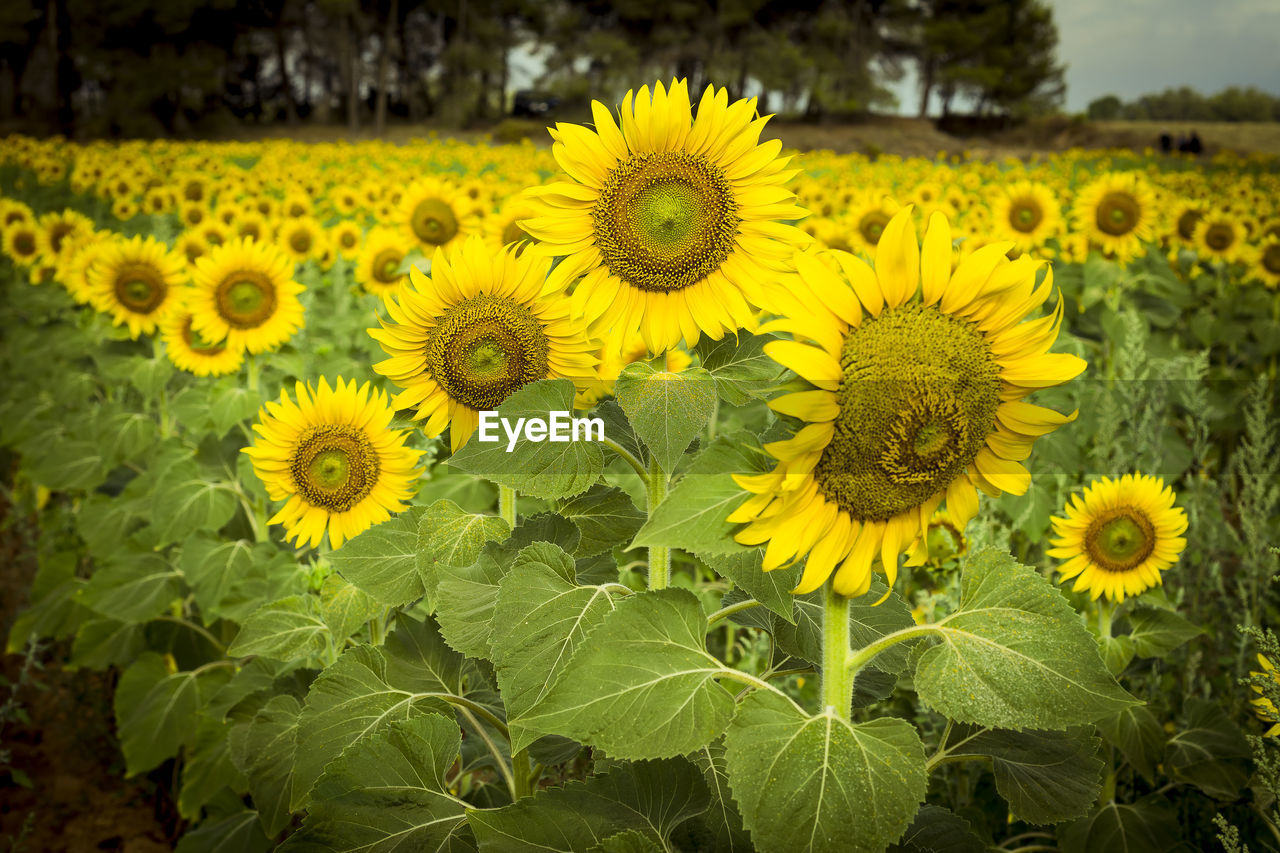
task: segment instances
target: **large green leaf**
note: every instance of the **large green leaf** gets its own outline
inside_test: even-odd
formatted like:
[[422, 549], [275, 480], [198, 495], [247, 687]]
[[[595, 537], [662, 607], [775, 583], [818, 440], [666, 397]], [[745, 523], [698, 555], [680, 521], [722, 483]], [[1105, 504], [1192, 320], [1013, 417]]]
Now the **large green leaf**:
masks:
[[490, 658], [489, 638], [493, 628], [493, 615], [499, 592], [499, 583], [508, 571], [507, 557], [500, 546], [489, 546], [474, 564], [467, 566], [449, 566], [438, 563], [435, 571], [438, 581], [434, 595], [436, 613], [443, 636], [450, 646], [471, 657]]
[[213, 393], [209, 402], [209, 415], [216, 435], [221, 436], [238, 423], [252, 418], [262, 402], [261, 396], [258, 392], [244, 387], [238, 384], [230, 384], [222, 387]]
[[710, 799], [702, 776], [686, 759], [676, 758], [663, 761], [648, 761], [618, 766], [582, 782], [572, 781], [561, 787], [548, 789], [504, 808], [469, 811], [470, 823], [484, 853], [590, 853], [594, 850], [630, 850], [628, 846], [598, 847], [621, 833], [634, 832], [666, 849], [666, 840], [678, 825], [706, 810]]
[[705, 650], [706, 616], [696, 596], [683, 589], [668, 589], [629, 596], [615, 602], [615, 610], [605, 615], [574, 654], [543, 698], [519, 720], [519, 727], [513, 731], [513, 743], [527, 743], [531, 732], [558, 734], [601, 748], [613, 757], [634, 759], [661, 758], [685, 754], [708, 744], [723, 731], [733, 713], [733, 696], [715, 681], [725, 668]]
[[414, 507], [359, 534], [330, 555], [330, 560], [345, 579], [386, 606], [399, 607], [415, 602], [424, 595], [425, 587], [417, 566], [420, 508]]
[[[482, 442], [478, 431], [449, 461], [450, 467], [482, 476], [495, 483], [513, 488], [523, 494], [544, 499], [555, 499], [583, 493], [595, 483], [603, 468], [603, 455], [597, 442], [584, 440], [559, 442], [527, 440], [521, 433], [510, 452], [506, 452], [509, 444], [503, 429], [498, 427], [499, 441]], [[531, 383], [516, 391], [499, 406], [498, 414], [514, 427], [522, 419], [548, 420], [551, 412], [573, 412], [574, 383], [566, 379], [552, 379]]]
[[760, 853], [853, 853], [857, 851], [880, 851], [903, 834], [924, 798], [927, 784], [923, 746], [913, 726], [903, 720], [887, 717], [856, 725], [832, 712], [811, 716], [782, 695], [758, 690], [745, 698], [726, 735], [726, 757], [730, 785], [752, 839]]
[[91, 490], [101, 483], [107, 476], [106, 459], [103, 450], [93, 440], [68, 440], [51, 442], [45, 445], [45, 452], [23, 459], [28, 473], [33, 481], [54, 491]]
[[95, 669], [105, 669], [113, 665], [126, 666], [133, 662], [147, 647], [144, 624], [129, 623], [107, 618], [94, 618], [85, 622], [78, 628], [73, 645], [70, 665], [83, 666]]
[[296, 595], [263, 605], [250, 616], [226, 652], [233, 657], [261, 656], [283, 661], [304, 660], [323, 653], [331, 641], [332, 636], [323, 616], [317, 598], [311, 595]]
[[175, 853], [265, 853], [272, 848], [272, 842], [263, 834], [257, 811], [245, 810], [224, 817], [207, 819], [183, 835], [175, 849]]
[[182, 745], [190, 742], [197, 729], [199, 710], [230, 676], [229, 670], [222, 668], [168, 673], [163, 656], [147, 651], [122, 674], [113, 701], [118, 733], [129, 777], [150, 770], [176, 754]]
[[80, 592], [80, 602], [101, 615], [126, 622], [143, 622], [164, 613], [173, 601], [181, 596], [183, 591], [182, 576], [163, 555], [152, 552], [127, 552], [120, 555], [117, 560], [96, 570]]
[[193, 591], [197, 603], [203, 612], [215, 613], [234, 587], [237, 581], [251, 571], [256, 560], [268, 558], [276, 549], [266, 544], [257, 545], [247, 540], [226, 540], [217, 538], [206, 532], [197, 532], [184, 541], [178, 563]]
[[696, 751], [691, 758], [703, 773], [710, 797], [709, 809], [701, 815], [699, 820], [706, 834], [705, 840], [701, 840], [701, 846], [723, 853], [750, 853], [753, 849], [750, 838], [743, 825], [743, 819], [731, 792], [723, 737]]
[[676, 374], [659, 370], [645, 362], [636, 362], [626, 366], [616, 380], [615, 395], [636, 433], [665, 472], [671, 472], [693, 440], [705, 427], [716, 407], [716, 389], [710, 374], [702, 368], [693, 367]]
[[947, 749], [948, 758], [988, 757], [992, 760], [997, 790], [1007, 801], [1014, 816], [1031, 824], [1050, 824], [1085, 816], [1096, 800], [1101, 787], [1102, 761], [1097, 755], [1100, 742], [1086, 727], [1065, 733], [1033, 731], [1018, 732], [987, 729], [968, 729], [962, 726], [952, 733]]
[[301, 746], [295, 761], [290, 807], [295, 810], [307, 802], [309, 792], [329, 762], [357, 740], [397, 720], [408, 720], [432, 712], [451, 714], [449, 706], [442, 701], [443, 694], [460, 694], [462, 657], [445, 645], [433, 622], [418, 622], [402, 615], [384, 647], [359, 646], [348, 649], [335, 663], [324, 670], [312, 684], [298, 722], [298, 742]]
[[156, 528], [161, 545], [177, 541], [196, 531], [216, 531], [228, 522], [235, 513], [238, 505], [238, 498], [231, 484], [219, 481], [210, 481], [197, 476], [176, 479], [171, 483], [163, 486], [156, 492], [152, 507], [152, 524]]
[[1175, 611], [1158, 608], [1142, 608], [1131, 611], [1127, 616], [1131, 629], [1130, 637], [1137, 655], [1144, 657], [1163, 657], [1184, 643], [1204, 632]]
[[346, 581], [339, 574], [330, 574], [323, 582], [320, 592], [320, 613], [335, 643], [341, 644], [375, 616], [385, 610], [379, 603], [366, 593]]
[[920, 808], [910, 826], [899, 841], [890, 847], [888, 853], [986, 853], [988, 846], [974, 834], [970, 822], [940, 806], [926, 804]]
[[466, 567], [476, 562], [486, 542], [502, 540], [511, 533], [510, 527], [504, 519], [491, 515], [467, 512], [450, 500], [437, 500], [422, 513], [418, 526], [417, 565], [429, 597], [434, 595], [438, 580], [437, 567]]
[[1208, 795], [1224, 800], [1236, 800], [1249, 779], [1251, 750], [1242, 730], [1222, 709], [1218, 703], [1199, 698], [1187, 699], [1184, 719], [1178, 729], [1168, 740], [1165, 761], [1166, 768], [1175, 779], [1192, 783]]
[[573, 555], [578, 558], [585, 558], [610, 551], [614, 546], [630, 541], [645, 521], [645, 515], [632, 501], [629, 495], [620, 489], [598, 484], [585, 493], [561, 503], [558, 508], [558, 513], [571, 521], [579, 530], [582, 535]]
[[730, 580], [740, 589], [787, 622], [794, 622], [794, 597], [791, 593], [800, 580], [803, 564], [798, 563], [789, 567], [766, 572], [762, 570], [763, 550], [757, 548], [734, 554], [697, 554], [699, 558], [718, 574]]
[[920, 651], [915, 674], [915, 688], [925, 704], [952, 720], [999, 728], [1061, 730], [1106, 716], [1135, 703], [1108, 672], [1100, 657], [1097, 644], [1062, 594], [1040, 574], [1015, 562], [1009, 555], [990, 548], [968, 559], [961, 574], [961, 603], [958, 611], [929, 626], [931, 634], [941, 641]]
[[459, 755], [460, 732], [455, 719], [434, 713], [392, 723], [357, 740], [328, 765], [315, 787], [312, 804], [302, 828], [279, 849], [293, 853], [355, 853], [359, 851], [424, 850], [451, 853], [476, 849], [466, 818], [466, 804], [447, 792], [446, 774]]
[[1180, 833], [1177, 815], [1164, 799], [1163, 795], [1153, 795], [1148, 798], [1133, 804], [1110, 802], [1099, 807], [1088, 816], [1059, 828], [1056, 833], [1059, 849], [1064, 853], [1097, 853], [1101, 851], [1122, 851], [1126, 853], [1169, 853], [1176, 850], [1191, 850], [1179, 844]]
[[[249, 724], [233, 732], [231, 741], [233, 761], [248, 778], [250, 791], [262, 828], [269, 835], [274, 836], [290, 823], [294, 764], [297, 751], [297, 734], [301, 705], [291, 694], [273, 697], [257, 714]], [[237, 740], [241, 743], [243, 754], [237, 755], [236, 748]], [[241, 730], [245, 733], [238, 739], [233, 734]]]
[[739, 333], [732, 337], [727, 335], [716, 341], [704, 336], [693, 349], [700, 357], [702, 367], [710, 373], [719, 396], [731, 406], [743, 406], [752, 399], [761, 397], [771, 388], [781, 375], [784, 368], [764, 353], [763, 347], [770, 337]]
[[233, 788], [242, 794], [246, 790], [247, 780], [231, 761], [229, 734], [232, 725], [202, 716], [182, 769], [182, 782], [178, 800], [179, 812], [187, 821], [199, 819], [202, 809], [224, 788]]
[[1117, 748], [1134, 768], [1150, 782], [1154, 782], [1156, 766], [1164, 753], [1166, 734], [1160, 722], [1147, 706], [1133, 706], [1094, 721], [1098, 731], [1110, 744]]
[[493, 616], [493, 631], [490, 639], [497, 677], [517, 748], [526, 742], [521, 718], [542, 700], [588, 634], [615, 607], [611, 597], [601, 586], [577, 586], [572, 562], [564, 552], [550, 545], [541, 547], [534, 545], [521, 552], [511, 570], [501, 581]]

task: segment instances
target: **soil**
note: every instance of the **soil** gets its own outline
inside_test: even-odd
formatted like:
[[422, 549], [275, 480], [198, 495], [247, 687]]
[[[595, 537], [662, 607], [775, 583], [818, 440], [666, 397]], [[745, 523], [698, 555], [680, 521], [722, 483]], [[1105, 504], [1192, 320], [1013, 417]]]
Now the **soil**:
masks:
[[[69, 653], [69, 642], [42, 645], [15, 697], [30, 722], [16, 720], [0, 723], [0, 750], [9, 750], [8, 763], [0, 762], [0, 849], [10, 853], [121, 851], [128, 853], [158, 853], [172, 850], [179, 823], [169, 786], [149, 778], [123, 779], [124, 763], [115, 733], [111, 701], [117, 674], [61, 668]], [[11, 517], [11, 508], [0, 497], [0, 639], [6, 638], [17, 612], [25, 605], [36, 566], [33, 519]], [[25, 656], [14, 654], [0, 658], [0, 672], [11, 686], [19, 683]], [[16, 784], [9, 769], [23, 770], [32, 782], [29, 788]], [[1, 686], [0, 705], [10, 697], [10, 686]]]

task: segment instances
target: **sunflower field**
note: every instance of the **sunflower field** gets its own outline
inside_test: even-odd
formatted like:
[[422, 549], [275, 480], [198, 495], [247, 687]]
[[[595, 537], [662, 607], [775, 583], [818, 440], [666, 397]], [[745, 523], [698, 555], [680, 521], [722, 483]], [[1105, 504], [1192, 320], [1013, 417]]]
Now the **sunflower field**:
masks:
[[[1280, 176], [1275, 159], [1081, 150], [1001, 162], [784, 152], [751, 101], [673, 81], [594, 106], [591, 125], [556, 124], [548, 147], [430, 138], [407, 144], [85, 142], [13, 136], [0, 140], [1, 426], [7, 537], [21, 536], [39, 566], [7, 636], [7, 651], [50, 667], [109, 672], [122, 777], [152, 779], [174, 802], [177, 851], [566, 851], [570, 853], [1114, 851], [1280, 850], [1280, 642], [1267, 627], [1280, 606], [1280, 442], [1275, 374], [1280, 341]], [[39, 822], [42, 790], [0, 739], [0, 792]]]

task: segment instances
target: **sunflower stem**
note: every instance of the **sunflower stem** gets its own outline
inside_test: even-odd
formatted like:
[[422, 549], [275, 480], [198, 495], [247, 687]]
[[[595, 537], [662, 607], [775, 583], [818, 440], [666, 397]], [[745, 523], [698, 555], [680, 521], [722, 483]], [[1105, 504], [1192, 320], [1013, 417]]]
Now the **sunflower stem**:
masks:
[[[668, 585], [670, 575], [671, 561], [670, 548], [663, 546], [651, 546], [649, 550], [649, 569], [648, 586], [650, 590], [665, 589]], [[651, 458], [648, 477], [647, 504], [647, 516], [651, 518], [659, 504], [665, 499], [667, 491], [667, 476], [656, 458]]]
[[251, 353], [246, 353], [247, 373], [247, 387], [249, 391], [256, 392], [259, 387], [259, 378], [261, 365], [258, 359]]
[[522, 749], [512, 755], [512, 765], [514, 780], [514, 794], [516, 799], [532, 796], [536, 785], [536, 776], [527, 751]]
[[850, 600], [835, 590], [833, 581], [829, 580], [824, 587], [823, 622], [823, 661], [821, 680], [823, 709], [834, 709], [841, 719], [849, 719], [852, 707], [853, 685], [857, 673], [849, 668], [850, 648], [850, 623], [849, 618]]
[[516, 505], [517, 497], [517, 493], [515, 489], [505, 486], [499, 486], [499, 514], [502, 519], [506, 521], [513, 531], [516, 525], [517, 515]]

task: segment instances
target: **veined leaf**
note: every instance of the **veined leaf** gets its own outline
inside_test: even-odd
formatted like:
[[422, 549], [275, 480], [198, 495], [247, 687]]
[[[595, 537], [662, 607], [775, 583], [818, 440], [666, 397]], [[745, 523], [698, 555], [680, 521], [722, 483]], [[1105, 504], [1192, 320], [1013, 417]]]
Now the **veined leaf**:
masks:
[[647, 362], [636, 362], [626, 366], [616, 380], [615, 395], [636, 433], [666, 472], [671, 473], [695, 437], [704, 429], [716, 406], [716, 391], [711, 375], [700, 367], [691, 367], [679, 373], [659, 371]]
[[330, 555], [330, 560], [345, 579], [386, 606], [399, 607], [415, 602], [424, 595], [425, 587], [417, 566], [419, 537], [419, 519], [424, 510], [415, 507], [373, 527], [356, 536]]

